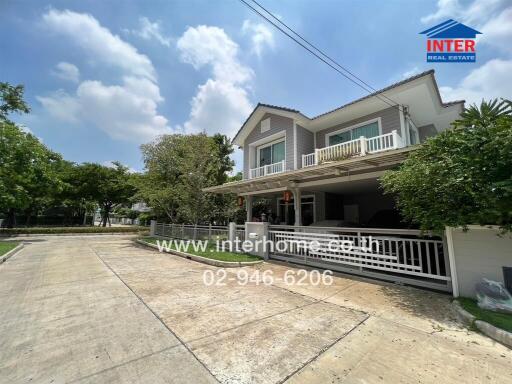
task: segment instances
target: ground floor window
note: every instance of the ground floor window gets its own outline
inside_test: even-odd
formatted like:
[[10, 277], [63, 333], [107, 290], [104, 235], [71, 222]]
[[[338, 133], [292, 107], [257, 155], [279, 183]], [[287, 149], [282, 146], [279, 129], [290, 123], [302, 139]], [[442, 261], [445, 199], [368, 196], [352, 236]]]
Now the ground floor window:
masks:
[[[295, 216], [294, 199], [287, 203], [282, 199], [278, 199], [278, 216], [277, 221], [279, 224], [290, 225], [295, 225]], [[311, 224], [315, 221], [315, 201], [314, 196], [306, 196], [301, 198], [301, 216], [302, 225], [307, 226]]]

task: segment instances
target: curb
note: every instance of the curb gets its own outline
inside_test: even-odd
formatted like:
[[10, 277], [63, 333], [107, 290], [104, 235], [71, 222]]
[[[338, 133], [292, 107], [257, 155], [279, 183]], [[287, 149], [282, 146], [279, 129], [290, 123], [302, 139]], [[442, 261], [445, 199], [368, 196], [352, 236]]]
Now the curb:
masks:
[[0, 257], [0, 265], [2, 264], [17, 253], [22, 249], [24, 248], [24, 244], [22, 243], [20, 243], [20, 244], [5, 254], [1, 256]]
[[453, 301], [453, 306], [456, 311], [458, 318], [464, 323], [469, 326], [473, 326], [485, 335], [502, 344], [512, 349], [512, 333], [506, 331], [502, 329], [496, 327], [484, 321], [478, 320], [471, 314], [462, 308], [462, 306], [457, 301]]
[[16, 234], [10, 235], [0, 234], [0, 239], [4, 238], [8, 239], [9, 238], [15, 238], [36, 237], [59, 236], [91, 236], [114, 235], [138, 236], [138, 232], [108, 232], [100, 233], [102, 232], [92, 233], [83, 233], [77, 232], [75, 233], [54, 233], [22, 234]]
[[[232, 262], [216, 260], [203, 257], [179, 251], [170, 250], [164, 252], [168, 253], [202, 263], [214, 266], [228, 268], [233, 268], [237, 267], [250, 266], [263, 263], [263, 260], [242, 262]], [[134, 242], [158, 250], [158, 246], [154, 244], [149, 243], [139, 239]]]

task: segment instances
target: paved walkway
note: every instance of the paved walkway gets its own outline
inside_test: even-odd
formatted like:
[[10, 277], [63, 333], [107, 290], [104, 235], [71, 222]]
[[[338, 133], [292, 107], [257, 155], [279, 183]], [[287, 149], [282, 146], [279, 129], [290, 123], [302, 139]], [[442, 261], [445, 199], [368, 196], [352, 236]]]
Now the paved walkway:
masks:
[[[285, 285], [286, 265], [267, 264], [245, 269], [250, 275], [271, 270], [275, 283], [269, 286], [253, 281], [240, 286], [240, 269], [230, 269], [225, 276], [217, 268], [135, 247], [126, 236], [38, 237], [23, 250], [0, 267], [0, 383], [117, 383], [282, 383], [461, 383], [512, 383], [512, 351], [480, 335], [461, 327], [454, 319], [448, 296], [410, 288], [337, 276], [332, 286]], [[226, 285], [205, 286], [202, 279], [206, 270]]]

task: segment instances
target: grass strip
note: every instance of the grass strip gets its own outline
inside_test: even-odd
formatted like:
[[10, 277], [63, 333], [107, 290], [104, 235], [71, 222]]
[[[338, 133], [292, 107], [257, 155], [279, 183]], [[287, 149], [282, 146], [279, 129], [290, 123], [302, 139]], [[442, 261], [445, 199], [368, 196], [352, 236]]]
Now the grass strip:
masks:
[[[189, 246], [185, 253], [187, 253], [215, 260], [233, 262], [241, 262], [258, 261], [262, 259], [256, 256], [244, 253], [239, 253], [217, 250], [216, 243], [208, 243], [208, 245], [205, 249], [205, 251], [195, 250], [192, 244], [192, 240], [190, 240]], [[176, 242], [181, 241], [178, 239], [166, 239], [166, 240], [160, 240], [160, 245], [164, 241], [169, 245], [169, 249], [178, 250], [184, 253], [184, 248], [177, 249]], [[156, 245], [158, 239], [151, 237], [144, 237], [140, 239], [142, 240]], [[184, 240], [185, 242], [189, 240]]]

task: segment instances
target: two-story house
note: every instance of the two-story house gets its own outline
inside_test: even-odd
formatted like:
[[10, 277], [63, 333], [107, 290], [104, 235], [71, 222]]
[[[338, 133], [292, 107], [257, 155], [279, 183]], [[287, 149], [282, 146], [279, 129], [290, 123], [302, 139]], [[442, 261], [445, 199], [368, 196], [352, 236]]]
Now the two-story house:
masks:
[[204, 189], [216, 193], [234, 193], [244, 198], [247, 211], [247, 221], [260, 220], [253, 214], [253, 202], [259, 198], [265, 198], [269, 203], [267, 214], [273, 223], [290, 225], [355, 226], [396, 228], [402, 226], [391, 196], [384, 196], [379, 186], [379, 178], [385, 170], [395, 167], [429, 137], [450, 128], [450, 124], [457, 119], [464, 106], [464, 101], [442, 102], [434, 74], [434, 70], [430, 70], [392, 85], [367, 96], [315, 117], [309, 118], [297, 110], [259, 103], [233, 138], [233, 143], [244, 150], [243, 180]]

